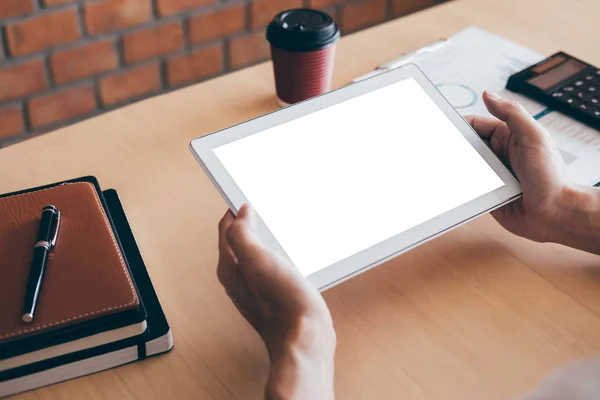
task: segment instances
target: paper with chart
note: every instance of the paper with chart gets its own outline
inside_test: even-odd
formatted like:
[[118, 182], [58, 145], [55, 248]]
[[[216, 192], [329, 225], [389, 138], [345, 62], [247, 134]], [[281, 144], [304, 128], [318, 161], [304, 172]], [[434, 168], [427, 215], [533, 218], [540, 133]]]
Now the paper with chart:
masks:
[[600, 181], [600, 132], [546, 107], [525, 97], [506, 90], [505, 86], [509, 76], [545, 58], [543, 55], [505, 39], [475, 27], [470, 27], [442, 41], [379, 67], [381, 72], [409, 63], [417, 64], [455, 108], [463, 115], [474, 114], [489, 115], [481, 99], [481, 95], [484, 89], [493, 91], [506, 98], [517, 100], [544, 126], [549, 130], [563, 157], [570, 177], [579, 183], [594, 184]]

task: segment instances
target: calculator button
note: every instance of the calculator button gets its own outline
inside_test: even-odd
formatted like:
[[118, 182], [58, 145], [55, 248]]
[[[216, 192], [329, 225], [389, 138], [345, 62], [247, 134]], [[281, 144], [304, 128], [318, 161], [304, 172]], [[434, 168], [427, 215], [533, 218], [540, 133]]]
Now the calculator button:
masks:
[[577, 105], [579, 102], [573, 98], [567, 98], [563, 101], [566, 102], [568, 104], [573, 105]]
[[598, 76], [600, 76], [600, 69], [596, 70], [595, 74]]
[[584, 83], [584, 81], [583, 80], [579, 80], [575, 82], [574, 85], [578, 87], [582, 86]]
[[587, 88], [588, 92], [597, 92], [598, 90], [599, 89], [595, 86], [591, 86]]
[[576, 92], [575, 95], [576, 98], [582, 100], [587, 100], [590, 96], [591, 95], [583, 91], [578, 91], [580, 92]]
[[562, 89], [566, 92], [571, 92], [575, 89], [571, 86], [567, 86]]
[[600, 99], [596, 97], [591, 97], [593, 98], [590, 98], [589, 102], [595, 105], [599, 105], [600, 103]]
[[592, 75], [587, 75], [585, 78], [586, 81], [590, 81], [595, 79], [596, 78]]
[[555, 98], [559, 98], [564, 97], [564, 93], [560, 91], [559, 91], [552, 93], [552, 97]]
[[582, 103], [578, 105], [578, 108], [581, 110], [586, 112], [590, 110], [590, 106], [586, 105], [588, 104]]
[[600, 118], [600, 110], [594, 110], [593, 112], [592, 110], [592, 115], [598, 118]]

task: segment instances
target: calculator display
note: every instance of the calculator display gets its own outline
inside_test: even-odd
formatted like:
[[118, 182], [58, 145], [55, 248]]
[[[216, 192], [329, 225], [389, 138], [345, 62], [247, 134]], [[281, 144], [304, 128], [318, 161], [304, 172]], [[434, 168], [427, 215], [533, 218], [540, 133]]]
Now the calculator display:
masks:
[[546, 90], [566, 79], [577, 74], [586, 68], [586, 65], [574, 60], [569, 60], [550, 70], [527, 81], [541, 90]]

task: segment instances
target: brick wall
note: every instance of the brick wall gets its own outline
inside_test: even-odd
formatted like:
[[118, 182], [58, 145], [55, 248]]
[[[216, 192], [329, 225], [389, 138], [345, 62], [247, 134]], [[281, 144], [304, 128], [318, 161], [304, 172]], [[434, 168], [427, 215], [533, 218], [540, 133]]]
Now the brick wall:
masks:
[[0, 0], [0, 147], [56, 128], [158, 93], [194, 83], [265, 60], [270, 56], [264, 34], [265, 27], [275, 13], [283, 9], [310, 6], [328, 11], [340, 25], [345, 34], [439, 3], [443, 0], [154, 0]]

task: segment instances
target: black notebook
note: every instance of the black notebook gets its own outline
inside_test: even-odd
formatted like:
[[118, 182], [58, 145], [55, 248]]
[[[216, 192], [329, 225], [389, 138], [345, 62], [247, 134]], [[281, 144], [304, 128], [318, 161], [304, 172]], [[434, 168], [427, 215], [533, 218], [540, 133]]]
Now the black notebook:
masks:
[[[29, 333], [0, 340], [0, 373], [12, 369], [59, 356], [117, 341], [142, 334], [147, 329], [146, 312], [143, 301], [139, 298], [139, 306], [130, 309], [57, 327], [51, 327]], [[48, 189], [56, 188], [65, 184], [91, 184], [97, 194], [97, 198], [102, 208], [106, 213], [110, 230], [116, 232], [114, 225], [110, 220], [108, 208], [102, 192], [97, 181], [94, 177], [84, 177], [77, 179], [1, 195], [0, 199], [31, 195], [37, 196]], [[24, 221], [20, 219], [18, 223], [13, 223], [14, 228], [8, 228], [17, 231], [19, 226], [24, 225]], [[11, 269], [27, 267], [19, 263], [10, 266]], [[119, 246], [127, 268], [127, 262], [124, 250]], [[63, 266], [50, 265], [49, 268], [62, 268]], [[72, 284], [79, 281], [70, 276]], [[101, 290], [97, 283], [90, 282]], [[105, 294], [112, 297], [110, 293]]]
[[[137, 288], [144, 311], [146, 329], [142, 334], [59, 356], [6, 370], [0, 372], [0, 397], [7, 396], [107, 369], [168, 351], [173, 347], [173, 341], [171, 331], [149, 276], [116, 191], [108, 190], [103, 192], [103, 202], [121, 246]], [[86, 332], [81, 331], [76, 334], [84, 336]]]

